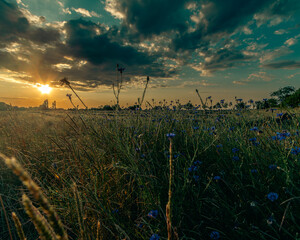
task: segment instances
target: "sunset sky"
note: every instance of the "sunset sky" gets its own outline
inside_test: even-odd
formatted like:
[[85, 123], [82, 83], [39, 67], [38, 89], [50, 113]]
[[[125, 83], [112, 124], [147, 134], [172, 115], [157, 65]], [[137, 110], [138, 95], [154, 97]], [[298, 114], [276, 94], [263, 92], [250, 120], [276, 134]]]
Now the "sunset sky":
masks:
[[[232, 102], [234, 97], [258, 100], [269, 96], [270, 92], [288, 85], [300, 88], [300, 0], [294, 0], [161, 0], [0, 0], [0, 101], [20, 106], [39, 106], [47, 97], [50, 102], [57, 100], [57, 106], [67, 108], [71, 106], [66, 95], [70, 90], [59, 85], [58, 81], [64, 77], [68, 78], [72, 85], [89, 107], [96, 107], [100, 105], [113, 104], [112, 84], [116, 81], [116, 63], [125, 68], [124, 75], [125, 84], [120, 96], [120, 105], [133, 104], [142, 94], [146, 78], [150, 76], [149, 88], [145, 99], [168, 100], [180, 99], [184, 103], [191, 99], [193, 103], [200, 103], [194, 90], [197, 88], [203, 97], [212, 96], [215, 101], [225, 98]], [[54, 89], [48, 94], [43, 94], [35, 87], [37, 83], [50, 85]], [[75, 105], [81, 103], [74, 98]]]

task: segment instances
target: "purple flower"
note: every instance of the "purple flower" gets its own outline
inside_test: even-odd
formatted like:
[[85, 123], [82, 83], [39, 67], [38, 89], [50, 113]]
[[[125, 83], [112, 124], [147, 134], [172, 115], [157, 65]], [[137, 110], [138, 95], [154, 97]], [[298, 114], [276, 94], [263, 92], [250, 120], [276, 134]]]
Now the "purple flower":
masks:
[[278, 199], [278, 194], [274, 192], [270, 192], [267, 196], [268, 199], [273, 202]]

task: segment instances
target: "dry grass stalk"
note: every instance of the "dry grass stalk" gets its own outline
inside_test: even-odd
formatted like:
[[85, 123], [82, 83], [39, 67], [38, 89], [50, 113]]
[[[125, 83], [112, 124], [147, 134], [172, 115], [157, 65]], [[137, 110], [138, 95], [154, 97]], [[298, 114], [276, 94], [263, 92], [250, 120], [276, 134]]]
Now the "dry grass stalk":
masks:
[[23, 204], [26, 211], [26, 212], [31, 219], [34, 224], [35, 227], [38, 232], [41, 239], [44, 240], [58, 240], [58, 239], [55, 234], [54, 231], [47, 221], [42, 215], [37, 208], [34, 207], [30, 199], [24, 194], [23, 193], [22, 200]]
[[18, 217], [15, 212], [12, 212], [12, 216], [15, 226], [17, 230], [18, 235], [20, 239], [21, 240], [26, 240], [26, 238], [23, 230], [22, 225]]
[[28, 189], [36, 201], [39, 203], [47, 217], [48, 217], [50, 225], [52, 226], [57, 236], [58, 235], [59, 236], [61, 240], [66, 240], [68, 239], [67, 234], [59, 217], [53, 208], [50, 204], [48, 200], [44, 195], [37, 184], [33, 181], [27, 171], [19, 164], [15, 158], [9, 158], [4, 155], [0, 153], [0, 158], [2, 158], [7, 166], [19, 177], [22, 182]]

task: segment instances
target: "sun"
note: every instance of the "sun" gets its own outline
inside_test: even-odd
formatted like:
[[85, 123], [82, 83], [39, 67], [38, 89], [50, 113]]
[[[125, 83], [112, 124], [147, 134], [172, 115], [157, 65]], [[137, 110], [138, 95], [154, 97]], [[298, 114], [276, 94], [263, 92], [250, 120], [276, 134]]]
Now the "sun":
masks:
[[44, 94], [49, 94], [51, 92], [52, 88], [51, 87], [50, 88], [48, 84], [46, 85], [39, 84], [37, 87], [39, 91], [40, 90], [41, 93]]

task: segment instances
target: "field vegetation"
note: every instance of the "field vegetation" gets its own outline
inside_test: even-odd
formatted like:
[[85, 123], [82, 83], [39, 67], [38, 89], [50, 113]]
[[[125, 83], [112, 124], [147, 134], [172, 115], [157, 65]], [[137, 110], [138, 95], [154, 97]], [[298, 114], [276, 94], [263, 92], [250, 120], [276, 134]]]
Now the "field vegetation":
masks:
[[[143, 110], [101, 112], [88, 110], [76, 111], [0, 111], [0, 148], [9, 169], [2, 160], [0, 165], [1, 179], [0, 184], [1, 200], [0, 239], [18, 239], [18, 234], [13, 220], [19, 219], [27, 239], [37, 239], [39, 235], [44, 239], [66, 239], [55, 224], [43, 199], [53, 207], [51, 211], [59, 216], [68, 239], [251, 239], [298, 239], [300, 230], [300, 166], [299, 109], [246, 110], [247, 108], [223, 111], [177, 110], [176, 105], [149, 110]], [[31, 184], [37, 184], [41, 188], [34, 188]], [[13, 211], [15, 218], [10, 217]], [[9, 158], [16, 158], [17, 162]]]

